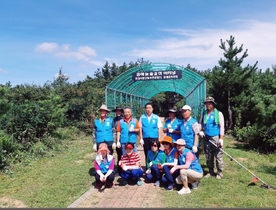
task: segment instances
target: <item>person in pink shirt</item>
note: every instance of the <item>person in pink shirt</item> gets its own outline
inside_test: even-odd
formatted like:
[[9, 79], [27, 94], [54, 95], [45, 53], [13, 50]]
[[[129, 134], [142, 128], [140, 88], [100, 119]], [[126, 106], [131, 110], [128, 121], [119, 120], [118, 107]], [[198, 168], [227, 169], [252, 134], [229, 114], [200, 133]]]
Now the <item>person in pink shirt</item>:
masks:
[[113, 186], [114, 176], [114, 157], [108, 153], [110, 153], [110, 152], [106, 143], [101, 143], [97, 152], [97, 155], [94, 160], [95, 176], [96, 182], [94, 186], [94, 187], [99, 189], [100, 188], [104, 185], [106, 186], [104, 187], [110, 188]]

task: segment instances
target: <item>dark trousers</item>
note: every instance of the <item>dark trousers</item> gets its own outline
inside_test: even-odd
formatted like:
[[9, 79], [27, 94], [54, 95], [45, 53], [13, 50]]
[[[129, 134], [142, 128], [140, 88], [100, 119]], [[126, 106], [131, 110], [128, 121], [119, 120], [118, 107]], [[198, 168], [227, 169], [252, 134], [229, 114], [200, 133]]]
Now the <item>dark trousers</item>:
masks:
[[122, 171], [122, 169], [119, 165], [119, 161], [121, 160], [122, 153], [122, 149], [121, 148], [117, 148], [116, 146], [117, 160], [117, 171], [120, 175]]
[[121, 176], [123, 179], [127, 180], [131, 180], [132, 178], [137, 182], [141, 178], [143, 174], [143, 170], [140, 168], [138, 169], [129, 170], [125, 171], [122, 171]]
[[162, 175], [163, 173], [158, 169], [158, 165], [157, 164], [153, 164], [150, 168], [151, 169], [151, 173], [147, 174], [146, 177], [147, 181], [150, 182], [156, 182], [157, 180], [161, 181]]
[[[106, 179], [105, 184], [109, 184], [113, 183], [114, 179], [114, 172], [112, 172]], [[95, 173], [96, 184], [97, 183], [101, 183], [100, 177], [98, 173]]]
[[[145, 163], [147, 163], [147, 156], [148, 152], [151, 148], [151, 145], [154, 140], [158, 140], [158, 138], [143, 138], [144, 142], [143, 149], [144, 149], [145, 159]], [[148, 167], [146, 164], [146, 168], [148, 168]]]
[[173, 166], [164, 165], [163, 168], [164, 172], [165, 176], [164, 174], [165, 179], [168, 184], [169, 185], [175, 183], [175, 179], [177, 176], [176, 170], [172, 175], [170, 172], [170, 171], [172, 167]]

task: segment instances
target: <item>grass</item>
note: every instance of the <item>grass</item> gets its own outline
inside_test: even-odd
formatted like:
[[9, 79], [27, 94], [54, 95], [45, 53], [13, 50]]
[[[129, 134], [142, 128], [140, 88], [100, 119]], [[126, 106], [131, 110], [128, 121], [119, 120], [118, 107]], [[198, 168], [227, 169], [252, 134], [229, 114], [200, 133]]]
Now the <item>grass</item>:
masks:
[[[216, 180], [215, 177], [206, 178], [202, 178], [198, 188], [188, 195], [178, 195], [175, 190], [172, 194], [162, 190], [161, 192], [163, 199], [163, 203], [169, 208], [177, 208], [181, 207], [190, 208], [275, 208], [276, 204], [276, 190], [261, 188], [262, 182], [258, 182], [253, 185], [248, 185], [253, 177], [246, 169], [242, 168], [239, 164], [232, 160], [224, 153], [224, 177], [220, 180]], [[245, 167], [269, 185], [276, 186], [276, 165], [275, 161], [276, 154], [266, 155], [262, 155], [252, 151], [246, 151], [242, 145], [229, 138], [225, 138], [225, 145], [223, 150], [235, 159]], [[199, 158], [204, 170], [206, 170], [205, 157], [202, 153]]]
[[[32, 161], [27, 165], [15, 165], [13, 169], [14, 172], [11, 177], [9, 174], [0, 174], [0, 199], [4, 197], [22, 201], [30, 208], [65, 208], [71, 204], [87, 191], [90, 187], [95, 178], [88, 173], [92, 167], [92, 160], [95, 154], [92, 151], [91, 137], [77, 133], [62, 141], [61, 150], [51, 152], [47, 156], [36, 161]], [[261, 188], [261, 182], [257, 182], [257, 184], [252, 186], [248, 186], [253, 176], [234, 161], [224, 155], [225, 170], [223, 179], [217, 180], [213, 177], [207, 178], [203, 178], [197, 190], [192, 190], [192, 193], [188, 195], [178, 195], [176, 191], [168, 192], [165, 189], [160, 191], [160, 199], [166, 208], [252, 208], [275, 208], [276, 204], [276, 190], [266, 189]], [[224, 150], [269, 185], [276, 186], [276, 154], [262, 155], [256, 152], [247, 150], [241, 145], [229, 138], [225, 138], [225, 143]], [[200, 154], [200, 161], [204, 169], [206, 169], [204, 154]]]
[[0, 191], [0, 197], [7, 197], [9, 198], [23, 201], [28, 207], [35, 208], [42, 208], [46, 207], [61, 208], [67, 207], [77, 199], [90, 188], [93, 177], [90, 177], [89, 170], [92, 166], [92, 160], [93, 156], [91, 156], [92, 148], [91, 137], [81, 135], [76, 138], [75, 136], [71, 136], [72, 139], [63, 141], [62, 144], [63, 150], [51, 152], [50, 156], [31, 162], [27, 166], [19, 165], [14, 166], [13, 170], [14, 172], [12, 177], [5, 174], [0, 175], [1, 182]]

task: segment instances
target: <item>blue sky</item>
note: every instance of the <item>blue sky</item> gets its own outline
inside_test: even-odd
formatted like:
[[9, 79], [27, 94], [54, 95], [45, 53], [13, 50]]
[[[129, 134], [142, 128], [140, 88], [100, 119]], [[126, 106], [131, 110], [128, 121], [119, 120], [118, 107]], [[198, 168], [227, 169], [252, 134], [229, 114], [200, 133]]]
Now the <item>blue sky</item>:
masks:
[[103, 66], [106, 61], [120, 65], [124, 62], [128, 63], [143, 58], [152, 62], [162, 62], [185, 66], [189, 63], [192, 67], [202, 70], [210, 69], [217, 65], [219, 59], [223, 57], [223, 52], [219, 47], [221, 38], [224, 42], [229, 39], [231, 35], [235, 37], [236, 46], [243, 45], [244, 50], [248, 49], [249, 56], [245, 59], [243, 65], [254, 65], [258, 60], [258, 68], [264, 70], [276, 64], [276, 0], [270, 0], [157, 0], [66, 0], [0, 0], [0, 85], [10, 81], [13, 86], [19, 84], [28, 84], [43, 85], [48, 81], [52, 82], [61, 67], [64, 73], [69, 76], [69, 81], [73, 83], [84, 80], [87, 75], [93, 77], [95, 71]]

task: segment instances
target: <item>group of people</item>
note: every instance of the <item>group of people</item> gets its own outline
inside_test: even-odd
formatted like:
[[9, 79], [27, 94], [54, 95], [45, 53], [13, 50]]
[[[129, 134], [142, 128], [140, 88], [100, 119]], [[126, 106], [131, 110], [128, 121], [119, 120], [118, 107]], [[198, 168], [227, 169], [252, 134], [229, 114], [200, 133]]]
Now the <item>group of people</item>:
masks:
[[[187, 194], [191, 192], [190, 188], [196, 189], [200, 181], [204, 174], [198, 157], [199, 137], [204, 138], [204, 148], [208, 170], [206, 177], [214, 176], [218, 179], [222, 178], [223, 165], [222, 152], [219, 148], [223, 147], [224, 127], [224, 121], [223, 114], [215, 108], [216, 103], [213, 97], [207, 97], [204, 102], [206, 109], [202, 112], [199, 122], [191, 116], [192, 110], [189, 105], [183, 106], [181, 110], [183, 120], [176, 117], [177, 110], [174, 108], [168, 109], [169, 117], [163, 125], [159, 116], [153, 113], [153, 107], [151, 103], [145, 104], [145, 113], [138, 120], [132, 116], [132, 111], [131, 107], [116, 107], [113, 111], [116, 115], [113, 119], [108, 117], [109, 110], [104, 104], [99, 108], [100, 115], [99, 119], [94, 120], [93, 138], [94, 142], [94, 150], [98, 152], [94, 160], [95, 175], [96, 181], [95, 187], [112, 187], [115, 174], [115, 166], [113, 152], [116, 148], [117, 158], [117, 171], [123, 180], [123, 186], [133, 180], [139, 186], [142, 184], [141, 177], [145, 175], [145, 182], [153, 182], [155, 186], [165, 186], [167, 190], [171, 190], [176, 189], [176, 185], [182, 185], [182, 189], [177, 192], [180, 194]], [[139, 136], [139, 142], [143, 147], [145, 156], [146, 170], [143, 170], [140, 157], [138, 153], [136, 143]], [[214, 160], [216, 163], [217, 173], [214, 172]], [[166, 134], [164, 138], [162, 133]]]

